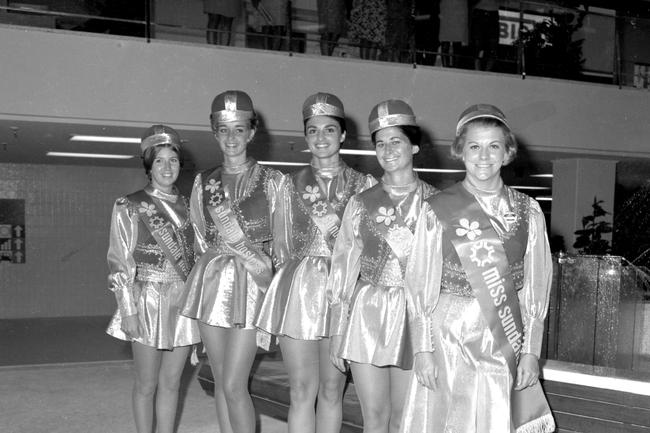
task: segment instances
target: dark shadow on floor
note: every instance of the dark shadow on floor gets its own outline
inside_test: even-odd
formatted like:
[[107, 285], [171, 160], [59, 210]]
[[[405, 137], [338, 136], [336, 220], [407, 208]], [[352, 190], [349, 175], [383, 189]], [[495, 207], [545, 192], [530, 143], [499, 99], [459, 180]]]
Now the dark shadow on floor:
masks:
[[87, 317], [42, 318], [32, 319], [0, 319], [0, 366], [42, 364], [76, 362], [94, 362], [132, 359], [130, 344], [107, 335], [105, 330], [110, 318], [109, 316], [91, 316]]

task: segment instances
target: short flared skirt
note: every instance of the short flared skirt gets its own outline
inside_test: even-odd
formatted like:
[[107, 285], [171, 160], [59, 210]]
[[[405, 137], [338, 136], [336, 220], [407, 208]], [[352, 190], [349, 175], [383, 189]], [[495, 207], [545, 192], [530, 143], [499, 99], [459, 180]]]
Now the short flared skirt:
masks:
[[476, 299], [442, 293], [433, 315], [432, 331], [435, 350], [434, 357], [439, 370], [438, 377], [438, 389], [434, 392], [420, 385], [414, 376], [411, 380], [404, 409], [400, 432], [493, 433], [507, 433], [513, 431], [510, 419], [510, 391], [513, 383], [506, 361], [497, 347]]
[[209, 325], [230, 328], [255, 329], [254, 323], [261, 299], [262, 291], [238, 258], [232, 255], [220, 254], [208, 249], [198, 260], [187, 279], [186, 285], [187, 289], [185, 302], [181, 314]]
[[409, 370], [412, 366], [412, 348], [409, 333], [404, 289], [400, 287], [375, 286], [365, 280], [358, 280], [350, 306], [348, 322], [344, 332], [339, 356], [349, 361], [380, 366], [395, 366]]
[[283, 336], [304, 340], [317, 340], [328, 336], [329, 326], [329, 307], [325, 291], [330, 268], [330, 257], [307, 256], [301, 260], [291, 260], [283, 264], [277, 272], [265, 295], [257, 320], [257, 326], [261, 329], [274, 335]]
[[195, 320], [180, 315], [186, 285], [182, 281], [168, 283], [135, 281], [133, 288], [138, 318], [143, 333], [141, 337], [134, 339], [124, 333], [121, 328], [123, 316], [118, 308], [110, 322], [106, 331], [109, 335], [122, 340], [139, 342], [144, 345], [159, 349], [170, 350], [176, 347], [191, 345], [200, 342], [198, 326]]

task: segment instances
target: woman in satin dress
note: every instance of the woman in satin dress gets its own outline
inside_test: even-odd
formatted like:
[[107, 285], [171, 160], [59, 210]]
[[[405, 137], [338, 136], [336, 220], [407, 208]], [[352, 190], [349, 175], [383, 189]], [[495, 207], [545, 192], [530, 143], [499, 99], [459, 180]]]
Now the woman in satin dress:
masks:
[[470, 106], [461, 114], [451, 149], [452, 157], [463, 161], [467, 172], [464, 180], [442, 191], [424, 203], [409, 263], [406, 284], [414, 347], [414, 376], [407, 396], [401, 432], [452, 432], [461, 433], [554, 432], [553, 419], [538, 381], [540, 355], [552, 275], [552, 265], [543, 212], [535, 200], [505, 185], [500, 175], [502, 167], [512, 161], [517, 151], [516, 141], [501, 110], [487, 103]]
[[272, 276], [271, 258], [269, 254], [271, 237], [271, 219], [277, 188], [282, 176], [278, 171], [260, 165], [247, 155], [247, 148], [255, 136], [257, 120], [252, 101], [244, 91], [230, 90], [216, 96], [212, 104], [211, 125], [218, 145], [223, 157], [223, 164], [215, 169], [210, 169], [198, 174], [194, 181], [190, 203], [190, 214], [195, 233], [196, 264], [187, 280], [188, 293], [182, 314], [199, 320], [199, 328], [212, 370], [215, 386], [215, 400], [220, 433], [253, 433], [255, 429], [255, 412], [248, 389], [248, 379], [257, 350], [258, 336], [254, 323], [259, 304]]
[[193, 262], [193, 233], [189, 218], [189, 204], [187, 198], [179, 194], [174, 184], [178, 177], [183, 161], [180, 138], [176, 131], [164, 125], [152, 125], [144, 134], [141, 143], [143, 164], [150, 181], [144, 189], [118, 199], [113, 207], [108, 255], [109, 287], [115, 294], [118, 307], [107, 329], [109, 335], [132, 343], [135, 377], [132, 400], [137, 433], [151, 433], [155, 422], [158, 432], [169, 433], [173, 432], [181, 376], [191, 345], [200, 342], [196, 321], [179, 315], [185, 288], [185, 280]]
[[340, 432], [342, 418], [342, 396], [347, 374], [336, 369], [329, 360], [329, 310], [325, 289], [329, 273], [332, 250], [338, 231], [342, 214], [350, 197], [377, 182], [371, 176], [362, 174], [347, 166], [340, 157], [339, 150], [346, 137], [346, 125], [343, 103], [333, 94], [317, 93], [308, 97], [302, 107], [305, 138], [312, 157], [310, 165], [285, 178], [274, 221], [274, 256], [277, 272], [266, 294], [257, 323], [260, 328], [279, 337], [283, 358], [289, 377], [291, 403], [288, 416], [288, 428], [291, 433]]
[[401, 100], [387, 100], [374, 107], [369, 116], [369, 127], [379, 163], [384, 171], [380, 184], [352, 197], [346, 208], [332, 258], [332, 268], [327, 287], [331, 297], [332, 318], [330, 332], [331, 343], [330, 350], [332, 362], [340, 369], [344, 370], [344, 360], [348, 362], [354, 379], [355, 388], [360, 401], [364, 423], [364, 433], [385, 432], [397, 432], [412, 362], [404, 288], [404, 274], [413, 236], [412, 231], [419, 216], [422, 201], [435, 192], [435, 188], [421, 181], [413, 170], [413, 155], [418, 152], [421, 134], [411, 107]]

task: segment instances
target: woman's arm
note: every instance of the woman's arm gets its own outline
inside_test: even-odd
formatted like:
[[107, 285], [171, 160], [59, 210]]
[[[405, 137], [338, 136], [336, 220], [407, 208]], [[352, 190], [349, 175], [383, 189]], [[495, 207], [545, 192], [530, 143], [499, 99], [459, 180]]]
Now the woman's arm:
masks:
[[207, 251], [208, 247], [206, 240], [206, 229], [205, 214], [203, 208], [203, 201], [202, 178], [200, 173], [196, 175], [193, 185], [190, 200], [190, 217], [195, 234], [194, 239], [194, 248], [196, 260]]
[[117, 303], [122, 317], [127, 317], [137, 314], [136, 303], [133, 292], [133, 286], [135, 278], [136, 266], [133, 255], [138, 235], [138, 214], [130, 212], [128, 199], [120, 198], [115, 203], [112, 214], [107, 257], [109, 271], [108, 280], [109, 289], [115, 293]]
[[405, 277], [405, 288], [408, 312], [410, 319], [411, 335], [414, 353], [414, 373], [419, 383], [430, 389], [437, 389], [438, 368], [434, 359], [434, 349], [432, 335], [432, 314], [437, 304], [439, 297], [442, 272], [442, 226], [426, 201], [422, 209], [414, 231], [414, 239], [410, 254]]
[[272, 255], [273, 263], [276, 269], [291, 258], [291, 252], [293, 251], [292, 228], [292, 216], [291, 205], [293, 186], [291, 176], [278, 174], [280, 175], [273, 179], [269, 188], [269, 210], [271, 218], [272, 244]]
[[524, 258], [524, 284], [522, 289], [519, 293], [519, 299], [524, 327], [524, 333], [522, 349], [517, 371], [517, 379], [515, 385], [515, 389], [519, 390], [536, 383], [539, 375], [539, 361], [544, 329], [544, 321], [547, 314], [552, 276], [552, 260], [546, 230], [544, 217], [538, 203], [530, 198], [529, 228], [527, 248]]

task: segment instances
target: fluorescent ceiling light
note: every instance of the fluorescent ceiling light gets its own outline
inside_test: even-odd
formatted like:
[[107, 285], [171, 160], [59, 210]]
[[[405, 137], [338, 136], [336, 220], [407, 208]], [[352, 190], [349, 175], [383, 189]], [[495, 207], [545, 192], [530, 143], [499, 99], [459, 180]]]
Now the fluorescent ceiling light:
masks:
[[94, 142], [117, 143], [135, 143], [139, 144], [142, 140], [140, 138], [128, 137], [115, 137], [105, 136], [83, 135], [79, 135], [75, 134], [71, 136], [70, 141]]
[[523, 190], [548, 190], [552, 189], [550, 187], [538, 186], [511, 186], [511, 188]]
[[[374, 150], [352, 149], [340, 149], [339, 153], [341, 154], [348, 155], [355, 155], [372, 156], [376, 156], [376, 151]], [[301, 151], [301, 152], [310, 153], [310, 149], [306, 149]]]
[[107, 154], [87, 153], [60, 152], [47, 152], [46, 156], [66, 157], [89, 158], [112, 159], [130, 159], [134, 158], [134, 155]]
[[259, 164], [264, 165], [285, 166], [305, 166], [310, 164], [306, 162], [293, 162], [273, 161], [257, 161]]
[[425, 168], [414, 168], [414, 171], [418, 172], [422, 172], [443, 173], [461, 173], [465, 172], [465, 170], [457, 169], [445, 169]]
[[553, 178], [553, 174], [533, 174], [535, 175], [530, 175], [530, 177], [545, 178]]
[[535, 198], [538, 201], [552, 201], [552, 197], [544, 196], [539, 196]]

